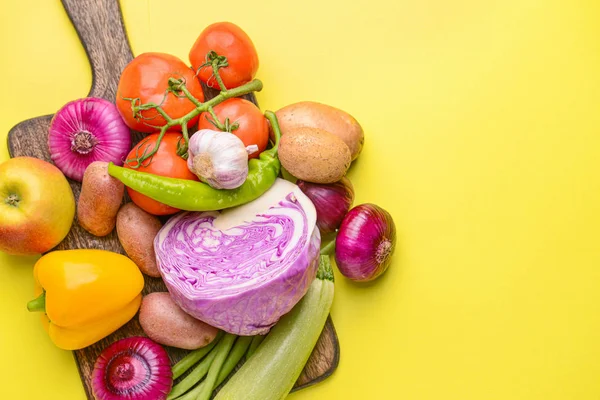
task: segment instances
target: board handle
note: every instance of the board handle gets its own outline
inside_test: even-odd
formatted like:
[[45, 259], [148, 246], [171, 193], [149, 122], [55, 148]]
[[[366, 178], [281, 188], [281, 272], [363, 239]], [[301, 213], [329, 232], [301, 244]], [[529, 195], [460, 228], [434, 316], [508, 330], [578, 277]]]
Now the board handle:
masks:
[[92, 68], [92, 86], [88, 96], [101, 97], [114, 103], [117, 86], [122, 70], [134, 58], [128, 41], [118, 0], [61, 0], [62, 4], [75, 28], [84, 47]]

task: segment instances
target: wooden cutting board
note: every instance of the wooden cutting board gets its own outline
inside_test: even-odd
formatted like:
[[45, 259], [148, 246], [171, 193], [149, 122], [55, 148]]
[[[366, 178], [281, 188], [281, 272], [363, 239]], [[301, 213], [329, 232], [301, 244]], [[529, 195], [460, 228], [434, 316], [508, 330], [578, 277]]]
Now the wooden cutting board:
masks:
[[[118, 0], [62, 0], [62, 3], [74, 26], [85, 49], [91, 64], [93, 81], [89, 96], [100, 97], [114, 102], [117, 85], [122, 70], [133, 57], [126, 35]], [[294, 389], [297, 390], [314, 384], [328, 377], [337, 367], [339, 360], [339, 344], [331, 318], [329, 318], [317, 344]], [[8, 135], [8, 147], [11, 157], [29, 156], [51, 161], [47, 144], [47, 134], [52, 115], [47, 115], [24, 121], [12, 128]], [[87, 396], [92, 400], [91, 383], [91, 374], [94, 363], [102, 350], [116, 340], [131, 336], [144, 335], [136, 316], [130, 322], [114, 333], [94, 345], [74, 352], [75, 357]], [[70, 233], [56, 249], [94, 248], [109, 250], [125, 254], [114, 232], [105, 237], [100, 238], [87, 233], [75, 220]], [[166, 291], [166, 287], [160, 278], [145, 277], [144, 294], [156, 291]], [[188, 351], [169, 347], [167, 350], [173, 363], [181, 359]], [[80, 193], [80, 182], [69, 181], [77, 200]], [[142, 137], [139, 133], [131, 132], [136, 142]], [[256, 103], [255, 95], [248, 95], [248, 99]], [[214, 96], [214, 92], [206, 91], [207, 98]]]

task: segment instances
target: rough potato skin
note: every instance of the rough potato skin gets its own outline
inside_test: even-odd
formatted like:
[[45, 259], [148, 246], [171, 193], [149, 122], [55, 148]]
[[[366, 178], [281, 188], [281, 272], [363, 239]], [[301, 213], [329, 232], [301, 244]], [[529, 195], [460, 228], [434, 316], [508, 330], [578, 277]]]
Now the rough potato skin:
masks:
[[295, 177], [305, 181], [323, 184], [337, 182], [345, 175], [351, 163], [351, 155], [349, 149], [341, 139], [334, 135], [321, 129], [304, 127], [299, 127], [288, 131], [281, 139], [278, 152], [280, 161], [285, 169]]
[[87, 231], [96, 236], [106, 236], [114, 229], [116, 222], [116, 216], [122, 201], [124, 192], [124, 185], [118, 180], [112, 177], [108, 173], [108, 162], [94, 161], [86, 169], [83, 176], [81, 192], [77, 206], [77, 215], [80, 225]]
[[342, 110], [322, 103], [306, 101], [289, 105], [277, 111], [276, 114], [281, 131], [283, 136], [291, 130], [300, 127], [310, 127], [322, 129], [331, 133], [343, 140], [350, 149], [352, 161], [356, 159], [362, 150], [364, 143], [364, 133], [362, 127], [354, 117]]
[[138, 266], [142, 273], [152, 277], [160, 277], [161, 275], [156, 263], [156, 258], [153, 243], [155, 237], [163, 225], [158, 218], [148, 213], [133, 203], [131, 202], [122, 206], [117, 215], [116, 222], [117, 234], [118, 238], [126, 253], [134, 262]]
[[218, 329], [192, 317], [175, 304], [168, 292], [155, 292], [147, 295], [143, 298], [139, 313], [139, 321], [142, 328], [148, 337], [160, 344], [190, 350], [204, 347], [214, 340], [218, 333]]

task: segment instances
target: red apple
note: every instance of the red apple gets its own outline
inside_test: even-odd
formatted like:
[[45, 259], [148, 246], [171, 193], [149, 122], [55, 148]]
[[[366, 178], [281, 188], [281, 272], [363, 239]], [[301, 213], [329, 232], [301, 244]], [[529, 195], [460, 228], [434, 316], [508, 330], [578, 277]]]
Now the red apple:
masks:
[[18, 255], [29, 255], [47, 252], [60, 243], [68, 233], [73, 221], [75, 210], [75, 202], [73, 194], [66, 178], [58, 168], [51, 164], [39, 159], [28, 157], [17, 157], [0, 164], [0, 251]]

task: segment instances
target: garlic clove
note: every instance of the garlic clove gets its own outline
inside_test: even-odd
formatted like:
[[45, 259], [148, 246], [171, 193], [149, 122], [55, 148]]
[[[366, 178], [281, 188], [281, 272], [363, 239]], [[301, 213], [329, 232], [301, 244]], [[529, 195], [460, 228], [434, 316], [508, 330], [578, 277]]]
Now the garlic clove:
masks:
[[259, 150], [258, 145], [254, 144], [246, 147], [246, 150], [248, 155], [252, 155], [253, 154]]

